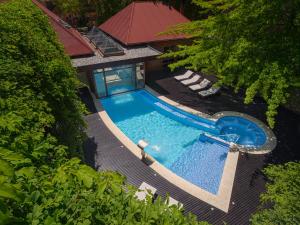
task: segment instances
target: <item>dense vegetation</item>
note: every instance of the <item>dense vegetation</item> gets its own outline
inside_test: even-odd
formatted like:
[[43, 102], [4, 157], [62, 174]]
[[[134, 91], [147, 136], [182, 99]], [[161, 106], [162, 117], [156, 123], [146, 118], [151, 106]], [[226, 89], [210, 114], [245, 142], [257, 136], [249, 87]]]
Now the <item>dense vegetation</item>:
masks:
[[[229, 0], [220, 1], [216, 0], [207, 1], [201, 0], [193, 0], [202, 15], [210, 15], [207, 19], [192, 22], [186, 25], [180, 25], [169, 32], [185, 33], [194, 38], [193, 44], [189, 46], [180, 46], [178, 51], [167, 54], [163, 57], [173, 57], [179, 60], [171, 65], [171, 69], [183, 66], [219, 76], [219, 85], [225, 85], [232, 86], [237, 92], [241, 87], [246, 89], [245, 103], [251, 103], [256, 94], [262, 96], [268, 104], [267, 119], [270, 126], [274, 128], [277, 109], [280, 104], [285, 104], [288, 99], [300, 101], [294, 93], [298, 93], [300, 85], [300, 2], [295, 0], [259, 1]], [[266, 193], [261, 195], [261, 206], [251, 219], [251, 223], [255, 225], [286, 224], [300, 224], [300, 184], [299, 180], [300, 170], [300, 162], [291, 162], [283, 165], [271, 165], [264, 169], [264, 173], [269, 180]], [[294, 108], [295, 103], [289, 102], [289, 108]]]
[[[264, 170], [270, 182], [267, 185], [267, 192], [261, 195], [261, 200], [262, 204], [261, 209], [257, 213], [252, 216], [251, 221], [253, 225], [275, 225], [280, 224], [289, 225], [300, 224], [300, 179], [299, 181], [300, 173], [300, 163], [292, 162], [282, 165], [271, 165]], [[272, 204], [272, 208], [265, 207]]]
[[192, 46], [181, 46], [179, 51], [165, 55], [165, 57], [173, 57], [181, 59], [170, 66], [173, 69], [177, 67], [184, 66], [210, 74], [214, 74], [218, 76], [219, 80], [219, 85], [226, 85], [234, 87], [236, 91], [242, 88], [246, 89], [245, 103], [251, 103], [256, 95], [262, 96], [268, 104], [268, 109], [266, 113], [267, 119], [270, 126], [274, 128], [275, 122], [275, 118], [279, 105], [286, 103], [291, 89], [300, 87], [300, 44], [299, 40], [300, 32], [300, 1], [292, 0], [279, 0], [273, 1], [263, 0], [259, 1], [227, 0], [222, 1], [216, 0], [207, 1], [205, 0], [193, 0], [202, 14], [210, 15], [207, 19], [195, 21], [187, 25], [177, 27], [173, 32], [183, 32], [195, 38]]
[[[67, 18], [68, 16], [69, 22], [73, 25], [92, 25], [88, 23], [90, 21], [83, 19], [90, 13], [95, 13], [96, 15], [95, 22], [98, 24], [102, 23], [129, 4], [134, 0], [66, 0], [52, 0], [50, 1], [54, 8], [52, 8], [62, 16]], [[72, 18], [78, 18], [77, 22], [74, 24]], [[80, 19], [84, 21], [86, 23], [80, 23]]]
[[[93, 20], [95, 20], [96, 25], [101, 24], [115, 14], [128, 5], [134, 1], [132, 0], [40, 0], [47, 4], [49, 8], [59, 14], [73, 26], [90, 26], [94, 25]], [[191, 19], [198, 19], [203, 17], [198, 13], [197, 8], [193, 5], [191, 1], [185, 0], [147, 0], [154, 2], [162, 2], [167, 5], [171, 6], [175, 8], [181, 12], [186, 16]], [[88, 16], [95, 14], [95, 16]]]
[[191, 20], [201, 19], [207, 15], [203, 15], [199, 14], [199, 11], [197, 7], [195, 7], [195, 6], [191, 0], [148, 0], [150, 1], [157, 2], [161, 2], [165, 4], [173, 7], [184, 15]]
[[61, 45], [57, 42], [55, 34], [51, 28], [45, 15], [29, 0], [12, 0], [0, 4], [0, 224], [54, 224], [78, 224], [82, 225], [95, 224], [199, 224], [193, 216], [184, 217], [176, 206], [168, 207], [159, 199], [153, 205], [148, 198], [148, 205], [133, 198], [135, 188], [125, 184], [125, 178], [115, 172], [97, 172], [86, 165], [82, 164], [80, 159], [84, 125], [82, 118], [83, 107], [76, 96], [76, 85], [75, 72], [71, 65], [69, 58], [65, 56]]

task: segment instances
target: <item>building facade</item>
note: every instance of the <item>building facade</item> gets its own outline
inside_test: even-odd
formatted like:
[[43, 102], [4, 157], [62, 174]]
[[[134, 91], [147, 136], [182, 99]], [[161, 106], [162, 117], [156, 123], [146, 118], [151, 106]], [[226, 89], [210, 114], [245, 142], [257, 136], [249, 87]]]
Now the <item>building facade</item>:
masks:
[[94, 27], [86, 34], [81, 34], [70, 26], [36, 0], [32, 0], [48, 17], [62, 44], [64, 45], [66, 53], [71, 57], [72, 65], [77, 69], [79, 79], [88, 86], [98, 99], [100, 98], [137, 89], [144, 88], [146, 75], [153, 72], [162, 70], [170, 63], [170, 59], [161, 59], [158, 57], [166, 51], [174, 49], [179, 44], [187, 43], [188, 39], [183, 35], [163, 33], [172, 27], [179, 24], [188, 22], [190, 21], [173, 8], [165, 5], [159, 2], [155, 3], [146, 1], [134, 2], [129, 5], [112, 17], [98, 27]]

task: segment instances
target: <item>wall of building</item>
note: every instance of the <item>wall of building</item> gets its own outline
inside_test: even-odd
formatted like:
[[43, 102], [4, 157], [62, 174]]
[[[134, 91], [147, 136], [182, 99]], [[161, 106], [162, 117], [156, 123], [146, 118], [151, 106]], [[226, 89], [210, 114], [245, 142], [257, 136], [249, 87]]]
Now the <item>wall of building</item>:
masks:
[[[107, 67], [100, 66], [96, 68], [77, 69], [77, 76], [81, 83], [87, 85], [97, 98], [103, 97], [109, 95], [115, 94], [118, 90], [117, 91], [113, 90], [115, 86], [120, 88], [120, 92], [124, 92], [131, 90], [143, 88], [145, 83], [145, 67], [144, 62], [140, 62], [136, 63], [127, 63], [122, 65], [114, 66], [105, 66]], [[105, 90], [105, 93], [103, 94], [102, 90]], [[102, 88], [103, 83], [105, 88]]]
[[86, 72], [78, 72], [77, 75], [78, 78], [81, 83], [87, 86], [91, 85], [90, 84], [88, 77]]
[[179, 40], [172, 40], [156, 42], [150, 44], [148, 44], [152, 47], [162, 52], [164, 52], [169, 49], [175, 48], [178, 44], [179, 45], [189, 44], [189, 40], [187, 39], [181, 39]]
[[[177, 46], [180, 45], [185, 45], [190, 44], [190, 40], [184, 39], [180, 39], [182, 40], [175, 40], [163, 41], [152, 43], [149, 45], [157, 50], [164, 53], [170, 50], [176, 50]], [[167, 68], [168, 64], [172, 63], [173, 59], [169, 58], [170, 59], [162, 59], [156, 58], [156, 59], [146, 62], [146, 71], [150, 73], [154, 72], [161, 71]]]
[[[94, 92], [96, 96], [97, 95], [95, 86], [95, 82], [94, 78], [93, 73], [94, 70], [108, 67], [112, 67], [124, 65], [129, 64], [135, 64], [140, 62], [144, 62], [145, 64], [145, 68], [144, 66], [146, 78], [152, 74], [156, 74], [165, 71], [168, 67], [168, 65], [174, 60], [172, 59], [163, 59], [155, 58], [151, 57], [153, 58], [140, 58], [135, 60], [131, 60], [119, 62], [114, 62], [108, 63], [104, 65], [95, 65], [87, 66], [82, 68], [78, 68], [78, 77], [81, 82], [89, 86], [92, 92]], [[152, 47], [156, 49], [161, 52], [165, 52], [171, 50], [175, 50], [177, 45], [180, 45], [189, 44], [190, 40], [172, 40], [168, 41], [164, 41], [148, 44]]]
[[77, 71], [77, 77], [81, 83], [89, 87], [92, 92], [95, 92], [95, 88], [93, 76], [93, 70], [88, 69], [81, 71]]

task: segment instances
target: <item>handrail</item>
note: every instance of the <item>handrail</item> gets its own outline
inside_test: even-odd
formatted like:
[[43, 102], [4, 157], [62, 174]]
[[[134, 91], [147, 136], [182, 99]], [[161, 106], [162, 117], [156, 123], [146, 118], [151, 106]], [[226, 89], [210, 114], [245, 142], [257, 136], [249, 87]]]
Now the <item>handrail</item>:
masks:
[[206, 137], [217, 141], [225, 144], [230, 145], [230, 142], [227, 141], [221, 138], [211, 135], [210, 135], [206, 133], [201, 133], [203, 134], [200, 134], [199, 140], [201, 136], [202, 135]]

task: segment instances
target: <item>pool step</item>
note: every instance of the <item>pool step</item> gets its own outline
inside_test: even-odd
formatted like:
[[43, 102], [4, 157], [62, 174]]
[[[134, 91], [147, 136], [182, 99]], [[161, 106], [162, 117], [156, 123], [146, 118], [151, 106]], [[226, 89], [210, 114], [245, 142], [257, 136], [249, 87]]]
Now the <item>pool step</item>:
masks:
[[218, 135], [220, 134], [220, 129], [219, 129], [215, 126], [206, 124], [206, 123], [198, 121], [192, 120], [194, 121], [190, 121], [197, 125], [201, 127], [202, 129], [203, 130], [210, 133]]
[[215, 122], [198, 116], [186, 113], [174, 108], [174, 107], [164, 104], [158, 101], [154, 103], [155, 106], [164, 110], [160, 110], [159, 112], [167, 116], [175, 118], [178, 121], [189, 126], [193, 126], [194, 127], [216, 135], [220, 134], [220, 129], [215, 126]]
[[229, 147], [229, 145], [228, 141], [226, 141], [221, 138], [207, 134], [203, 133], [201, 134], [200, 135], [198, 140], [204, 143], [215, 144], [221, 145], [224, 146]]
[[206, 139], [201, 139], [197, 141], [185, 151], [173, 163], [170, 168], [173, 172], [190, 182], [214, 194], [218, 193], [219, 186], [223, 172], [223, 170], [228, 151], [230, 146], [221, 144], [218, 142], [208, 138]]

